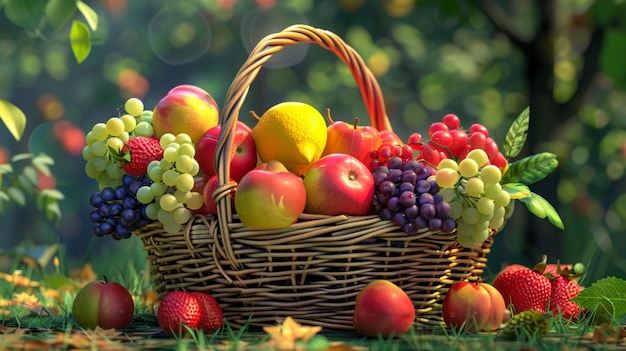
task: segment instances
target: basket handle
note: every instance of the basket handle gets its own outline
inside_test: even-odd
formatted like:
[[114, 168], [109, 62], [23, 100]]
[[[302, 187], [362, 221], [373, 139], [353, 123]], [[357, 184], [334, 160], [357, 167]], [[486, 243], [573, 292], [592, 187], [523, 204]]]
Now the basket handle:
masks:
[[232, 214], [229, 194], [236, 185], [229, 182], [230, 152], [239, 113], [251, 84], [261, 69], [263, 64], [269, 60], [273, 54], [281, 50], [286, 46], [302, 43], [314, 43], [336, 54], [349, 68], [358, 85], [373, 127], [379, 130], [392, 130], [385, 108], [381, 90], [374, 76], [358, 53], [335, 34], [329, 31], [312, 27], [307, 25], [298, 24], [289, 27], [281, 31], [267, 36], [260, 41], [251, 52], [248, 58], [238, 72], [226, 95], [225, 102], [220, 115], [221, 132], [218, 141], [214, 161], [218, 179], [218, 187], [213, 196], [216, 201], [221, 234], [225, 235], [224, 244], [230, 247], [228, 223], [232, 223]]

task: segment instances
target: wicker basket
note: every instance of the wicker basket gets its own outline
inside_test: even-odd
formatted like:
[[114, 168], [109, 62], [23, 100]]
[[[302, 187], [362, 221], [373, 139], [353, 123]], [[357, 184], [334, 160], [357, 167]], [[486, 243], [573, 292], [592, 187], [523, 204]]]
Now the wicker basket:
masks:
[[357, 53], [333, 33], [303, 25], [294, 25], [280, 32], [267, 36], [258, 43], [236, 76], [228, 92], [220, 118], [222, 129], [217, 148], [216, 163], [219, 185], [214, 195], [218, 205], [218, 216], [196, 216], [180, 233], [168, 234], [157, 223], [149, 225], [136, 234], [142, 241], [151, 265], [151, 272], [159, 293], [177, 290], [194, 290], [210, 292], [220, 303], [226, 319], [231, 326], [241, 326], [247, 323], [254, 327], [273, 324], [282, 317], [291, 316], [299, 322], [339, 330], [351, 330], [354, 302], [359, 291], [373, 280], [386, 279], [398, 284], [411, 298], [415, 305], [418, 325], [441, 323], [441, 302], [450, 285], [459, 280], [479, 281], [493, 239], [488, 239], [480, 250], [460, 248], [455, 241], [456, 235], [425, 231], [409, 236], [392, 223], [375, 216], [327, 216], [303, 214], [295, 224], [281, 230], [253, 230], [242, 225], [227, 198], [237, 185], [229, 182], [229, 151], [240, 109], [250, 86], [264, 63], [285, 46], [303, 43], [314, 43], [335, 53], [350, 69], [361, 91], [372, 125], [380, 129], [390, 129], [378, 83]]

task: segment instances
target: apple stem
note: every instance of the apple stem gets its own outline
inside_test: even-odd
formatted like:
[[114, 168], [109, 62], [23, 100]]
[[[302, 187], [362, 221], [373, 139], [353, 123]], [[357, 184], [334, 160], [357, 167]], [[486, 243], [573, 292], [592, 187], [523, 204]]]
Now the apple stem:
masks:
[[328, 121], [329, 125], [334, 123], [334, 121], [331, 117], [330, 108], [326, 108], [325, 113], [326, 111], [326, 117]]
[[106, 275], [103, 275], [103, 279], [105, 283], [108, 283], [108, 279], [107, 279]]
[[355, 117], [354, 124], [353, 123], [353, 127], [356, 131], [358, 123], [359, 119], [359, 117]]
[[256, 114], [252, 109], [249, 113], [253, 119], [254, 118], [257, 121], [259, 121], [261, 117]]

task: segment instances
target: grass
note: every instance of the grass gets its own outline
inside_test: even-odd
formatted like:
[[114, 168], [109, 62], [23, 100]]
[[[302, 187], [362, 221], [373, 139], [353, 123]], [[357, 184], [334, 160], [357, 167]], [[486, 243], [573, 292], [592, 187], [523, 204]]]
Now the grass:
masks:
[[[273, 350], [280, 346], [264, 330], [234, 329], [226, 322], [220, 330], [210, 334], [191, 331], [184, 337], [166, 335], [158, 326], [155, 314], [153, 286], [147, 271], [147, 261], [143, 258], [139, 247], [125, 243], [120, 246], [104, 250], [101, 255], [87, 253], [95, 273], [86, 268], [81, 271], [70, 272], [62, 268], [67, 264], [62, 256], [51, 264], [25, 256], [16, 255], [11, 262], [0, 270], [11, 272], [3, 274], [0, 280], [0, 350], [21, 349], [44, 349], [60, 350], [75, 349], [94, 350], [98, 349], [135, 350]], [[535, 335], [517, 340], [503, 340], [498, 333], [470, 333], [463, 329], [454, 330], [439, 326], [424, 328], [414, 328], [405, 334], [388, 338], [364, 338], [355, 333], [323, 330], [309, 342], [295, 344], [302, 350], [379, 350], [384, 351], [407, 350], [579, 350], [613, 350], [626, 346], [623, 341], [593, 340], [594, 331], [598, 331], [593, 323], [591, 314], [574, 323], [564, 320], [558, 316], [552, 318], [548, 335], [541, 337]], [[135, 318], [125, 330], [93, 331], [83, 330], [75, 324], [70, 312], [74, 297], [85, 280], [101, 278], [103, 275], [126, 286], [136, 299]], [[132, 257], [130, 261], [111, 259], [115, 257]]]

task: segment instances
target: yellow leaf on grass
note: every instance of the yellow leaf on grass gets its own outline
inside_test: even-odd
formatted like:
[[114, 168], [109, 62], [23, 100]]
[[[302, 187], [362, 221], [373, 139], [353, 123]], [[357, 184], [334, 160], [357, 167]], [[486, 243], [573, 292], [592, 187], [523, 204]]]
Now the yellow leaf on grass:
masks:
[[295, 321], [292, 317], [288, 316], [284, 320], [281, 325], [273, 326], [267, 326], [263, 327], [264, 331], [270, 335], [271, 341], [278, 350], [293, 350], [297, 341], [307, 341], [318, 333], [323, 328], [320, 326], [303, 326], [299, 323]]

